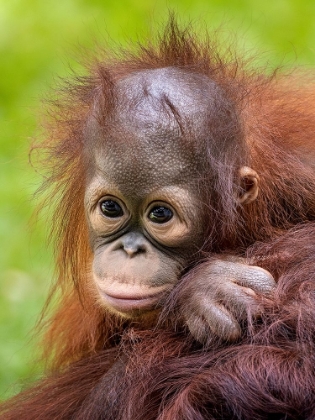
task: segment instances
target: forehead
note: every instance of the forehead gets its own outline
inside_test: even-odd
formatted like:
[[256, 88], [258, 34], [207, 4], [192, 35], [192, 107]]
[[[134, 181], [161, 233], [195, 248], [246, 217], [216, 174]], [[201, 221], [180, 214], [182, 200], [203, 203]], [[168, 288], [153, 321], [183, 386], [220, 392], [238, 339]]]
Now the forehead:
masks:
[[158, 188], [170, 185], [178, 185], [192, 183], [196, 178], [197, 173], [200, 169], [198, 160], [195, 155], [194, 151], [185, 145], [183, 141], [180, 137], [175, 136], [173, 131], [163, 130], [163, 134], [156, 135], [145, 130], [132, 131], [129, 126], [128, 131], [119, 130], [116, 135], [105, 141], [102, 146], [93, 150], [93, 161], [94, 173], [98, 178], [117, 186], [119, 190], [128, 194], [133, 193], [146, 193]]
[[153, 128], [149, 130], [139, 128], [135, 129], [130, 126], [126, 129], [122, 124], [115, 134], [105, 139], [99, 147], [93, 149], [93, 163], [94, 173], [117, 186], [122, 191], [138, 190], [144, 193], [164, 186], [188, 184], [194, 183], [203, 169], [202, 159], [199, 155], [201, 151], [183, 138], [177, 135], [176, 130], [158, 127], [157, 132]]
[[105, 124], [105, 128], [99, 125], [97, 118], [91, 119], [87, 132], [88, 142], [94, 146], [89, 151], [92, 155], [95, 171], [103, 178], [125, 188], [133, 185], [139, 188], [152, 188], [167, 185], [186, 183], [192, 182], [198, 174], [204, 171], [205, 163], [205, 140], [208, 134], [209, 120], [215, 108], [214, 104], [219, 88], [205, 76], [189, 74], [170, 68], [135, 73], [118, 82], [116, 88], [116, 103], [109, 123]]

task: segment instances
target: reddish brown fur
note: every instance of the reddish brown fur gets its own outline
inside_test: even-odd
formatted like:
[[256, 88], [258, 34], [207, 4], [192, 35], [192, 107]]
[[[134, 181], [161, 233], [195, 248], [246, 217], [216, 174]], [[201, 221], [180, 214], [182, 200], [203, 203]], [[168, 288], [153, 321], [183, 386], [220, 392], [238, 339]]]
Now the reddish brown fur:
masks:
[[[111, 56], [93, 66], [91, 76], [81, 79], [66, 91], [66, 101], [58, 102], [59, 116], [45, 145], [52, 167], [50, 182], [55, 188], [53, 196], [57, 201], [54, 223], [58, 269], [58, 279], [53, 292], [61, 292], [60, 304], [50, 321], [45, 339], [44, 358], [50, 361], [51, 372], [47, 379], [5, 404], [2, 413], [3, 419], [113, 419], [117, 420], [156, 419], [162, 420], [205, 419], [315, 419], [315, 413], [315, 187], [315, 150], [313, 138], [315, 130], [314, 81], [309, 77], [298, 75], [283, 76], [276, 73], [269, 77], [247, 69], [245, 64], [228, 55], [219, 56], [210, 39], [200, 44], [190, 30], [180, 31], [172, 20], [164, 35], [159, 39], [158, 46], [141, 46], [136, 53], [123, 52], [123, 56]], [[250, 257], [273, 274], [278, 282], [274, 302], [263, 301], [262, 320], [243, 324], [243, 338], [236, 344], [228, 346], [213, 342], [210, 349], [201, 348], [180, 325], [176, 317], [176, 303], [183, 293], [186, 282], [193, 282], [194, 270], [190, 270], [176, 289], [172, 292], [159, 327], [153, 331], [138, 327], [98, 308], [89, 291], [89, 269], [91, 258], [83, 204], [85, 165], [82, 140], [84, 128], [91, 108], [98, 97], [102, 105], [100, 115], [110, 112], [115, 99], [112, 94], [115, 81], [135, 70], [156, 68], [174, 66], [207, 75], [221, 86], [237, 108], [241, 118], [249, 155], [240, 157], [234, 150], [224, 157], [216, 179], [212, 181], [213, 191], [209, 196], [209, 235], [202, 250], [205, 260], [215, 253], [229, 252]], [[232, 193], [239, 161], [255, 169], [260, 177], [260, 192], [257, 200], [240, 210], [235, 206]], [[117, 357], [124, 362], [110, 369]], [[211, 205], [214, 199], [218, 204], [215, 213]], [[205, 186], [211, 181], [202, 180]]]

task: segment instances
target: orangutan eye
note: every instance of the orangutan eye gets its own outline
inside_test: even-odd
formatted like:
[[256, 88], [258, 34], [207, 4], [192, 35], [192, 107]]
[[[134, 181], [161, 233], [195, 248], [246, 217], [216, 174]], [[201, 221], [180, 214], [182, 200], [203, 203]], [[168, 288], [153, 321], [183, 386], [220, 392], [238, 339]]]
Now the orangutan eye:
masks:
[[148, 217], [152, 222], [162, 224], [168, 222], [173, 217], [173, 213], [169, 208], [162, 206], [155, 206], [150, 212], [148, 216]]
[[101, 202], [100, 203], [100, 209], [104, 216], [111, 218], [117, 218], [123, 216], [123, 211], [121, 207], [117, 202], [113, 200], [108, 199]]

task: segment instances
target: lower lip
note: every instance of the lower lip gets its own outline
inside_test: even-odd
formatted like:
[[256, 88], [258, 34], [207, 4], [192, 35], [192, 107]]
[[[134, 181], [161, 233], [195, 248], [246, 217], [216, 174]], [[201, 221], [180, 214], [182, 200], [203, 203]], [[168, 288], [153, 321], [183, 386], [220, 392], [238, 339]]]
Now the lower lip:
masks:
[[128, 297], [129, 298], [123, 297], [116, 297], [109, 295], [102, 291], [101, 293], [103, 297], [109, 304], [113, 308], [119, 312], [131, 312], [137, 310], [142, 310], [140, 311], [148, 310], [152, 310], [156, 308], [162, 294], [163, 293], [159, 293], [155, 295], [140, 298]]

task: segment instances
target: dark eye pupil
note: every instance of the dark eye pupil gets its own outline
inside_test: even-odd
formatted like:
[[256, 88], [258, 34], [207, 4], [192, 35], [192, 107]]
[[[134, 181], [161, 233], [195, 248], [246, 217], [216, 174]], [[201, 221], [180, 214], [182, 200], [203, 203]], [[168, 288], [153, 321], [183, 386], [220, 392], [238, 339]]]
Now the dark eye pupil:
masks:
[[155, 223], [165, 223], [170, 220], [173, 216], [173, 214], [171, 210], [169, 208], [161, 206], [156, 206], [158, 207], [153, 208], [149, 214], [149, 216], [148, 216], [151, 221]]
[[105, 216], [113, 218], [119, 217], [123, 215], [123, 211], [121, 207], [116, 201], [112, 200], [105, 200], [100, 203], [100, 207], [101, 211]]

